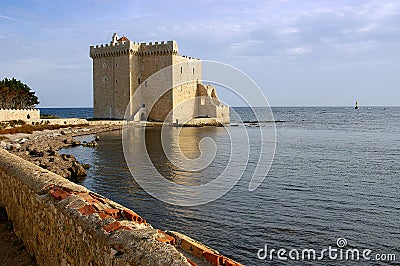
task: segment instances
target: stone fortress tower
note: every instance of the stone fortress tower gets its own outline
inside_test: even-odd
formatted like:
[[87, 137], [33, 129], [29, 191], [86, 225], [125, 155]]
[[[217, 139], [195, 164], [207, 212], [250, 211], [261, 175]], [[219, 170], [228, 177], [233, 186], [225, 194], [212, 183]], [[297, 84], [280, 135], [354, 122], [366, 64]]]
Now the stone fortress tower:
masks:
[[[174, 123], [180, 123], [180, 121], [187, 121], [191, 119], [192, 123], [212, 124], [218, 121], [224, 124], [229, 123], [229, 107], [222, 105], [217, 96], [215, 87], [201, 83], [202, 77], [201, 61], [191, 57], [183, 56], [178, 53], [178, 46], [176, 41], [141, 43], [133, 42], [123, 35], [120, 39], [115, 32], [110, 44], [90, 46], [90, 56], [93, 60], [94, 113], [94, 118], [109, 119], [124, 119], [125, 112], [131, 97], [137, 90], [141, 92], [130, 107], [129, 113], [135, 121], [154, 121]], [[167, 67], [169, 67], [157, 81], [151, 79], [146, 81], [153, 74]], [[166, 85], [169, 89], [160, 99], [160, 92]], [[158, 99], [153, 106], [154, 100]]]

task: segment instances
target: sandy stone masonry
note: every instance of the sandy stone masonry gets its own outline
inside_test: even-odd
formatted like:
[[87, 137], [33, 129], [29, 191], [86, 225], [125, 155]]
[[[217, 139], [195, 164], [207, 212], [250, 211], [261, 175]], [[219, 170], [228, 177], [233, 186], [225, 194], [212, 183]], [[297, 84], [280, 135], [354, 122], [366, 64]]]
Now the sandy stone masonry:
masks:
[[[218, 120], [222, 124], [229, 124], [229, 107], [222, 105], [219, 100], [214, 87], [202, 84], [202, 69], [201, 60], [191, 57], [180, 55], [178, 51], [178, 45], [176, 41], [141, 43], [133, 42], [123, 35], [120, 39], [115, 32], [110, 43], [103, 45], [90, 46], [90, 56], [93, 60], [94, 117], [106, 119], [124, 119], [126, 109], [132, 96], [137, 92], [138, 97], [134, 103], [130, 105], [129, 116], [135, 121], [149, 121], [175, 123], [185, 122], [191, 119], [203, 118], [203, 122]], [[151, 76], [164, 68], [162, 78], [146, 80]], [[171, 89], [160, 98], [161, 91], [166, 88]], [[155, 101], [156, 105], [152, 106]]]
[[36, 122], [40, 120], [40, 110], [38, 109], [0, 109], [0, 121], [1, 121], [22, 120], [26, 122]]

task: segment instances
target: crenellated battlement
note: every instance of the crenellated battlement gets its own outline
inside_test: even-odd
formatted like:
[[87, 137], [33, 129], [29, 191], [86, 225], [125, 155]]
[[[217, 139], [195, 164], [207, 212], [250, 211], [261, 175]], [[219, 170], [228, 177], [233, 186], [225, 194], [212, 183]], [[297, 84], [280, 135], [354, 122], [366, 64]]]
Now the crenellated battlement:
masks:
[[40, 109], [33, 108], [29, 109], [30, 108], [24, 109], [8, 109], [0, 108], [0, 111], [35, 111]]
[[139, 46], [139, 44], [128, 41], [119, 43], [111, 44], [103, 44], [94, 46], [90, 46], [90, 57], [94, 59], [95, 58], [111, 57], [120, 56], [137, 53], [137, 50]]
[[142, 55], [149, 55], [170, 53], [174, 54], [178, 54], [178, 46], [176, 41], [166, 41], [168, 42], [161, 41], [163, 42], [158, 42], [152, 43], [154, 42], [145, 43], [141, 43], [139, 49], [139, 53]]
[[198, 58], [192, 57], [184, 55], [178, 55], [184, 58], [186, 58], [190, 60], [201, 60]]
[[[167, 41], [142, 43], [136, 42], [131, 41], [124, 36], [118, 40], [118, 37], [115, 33], [110, 44], [106, 44], [94, 45], [90, 46], [90, 58], [96, 58], [111, 57], [127, 55], [147, 56], [170, 55], [179, 55], [178, 49], [178, 45], [176, 41]], [[197, 59], [190, 57], [184, 56], [185, 58], [192, 59]]]

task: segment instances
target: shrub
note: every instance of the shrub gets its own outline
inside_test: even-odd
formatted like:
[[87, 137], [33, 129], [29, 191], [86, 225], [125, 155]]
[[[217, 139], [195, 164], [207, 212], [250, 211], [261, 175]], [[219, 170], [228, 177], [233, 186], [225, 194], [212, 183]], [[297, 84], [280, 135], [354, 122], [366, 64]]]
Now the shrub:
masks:
[[40, 117], [42, 119], [58, 119], [61, 117], [55, 116], [57, 115], [47, 114], [41, 114]]
[[26, 123], [25, 121], [21, 120], [10, 120], [12, 121], [8, 121], [9, 126], [12, 127], [18, 126], [21, 125], [25, 125]]

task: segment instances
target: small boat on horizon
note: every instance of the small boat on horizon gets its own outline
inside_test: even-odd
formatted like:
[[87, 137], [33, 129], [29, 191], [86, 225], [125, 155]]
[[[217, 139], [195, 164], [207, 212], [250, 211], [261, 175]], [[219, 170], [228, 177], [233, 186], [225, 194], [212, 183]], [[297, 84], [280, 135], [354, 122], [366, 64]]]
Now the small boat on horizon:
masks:
[[359, 101], [356, 101], [355, 106], [356, 111], [358, 108], [359, 110], [358, 102]]

